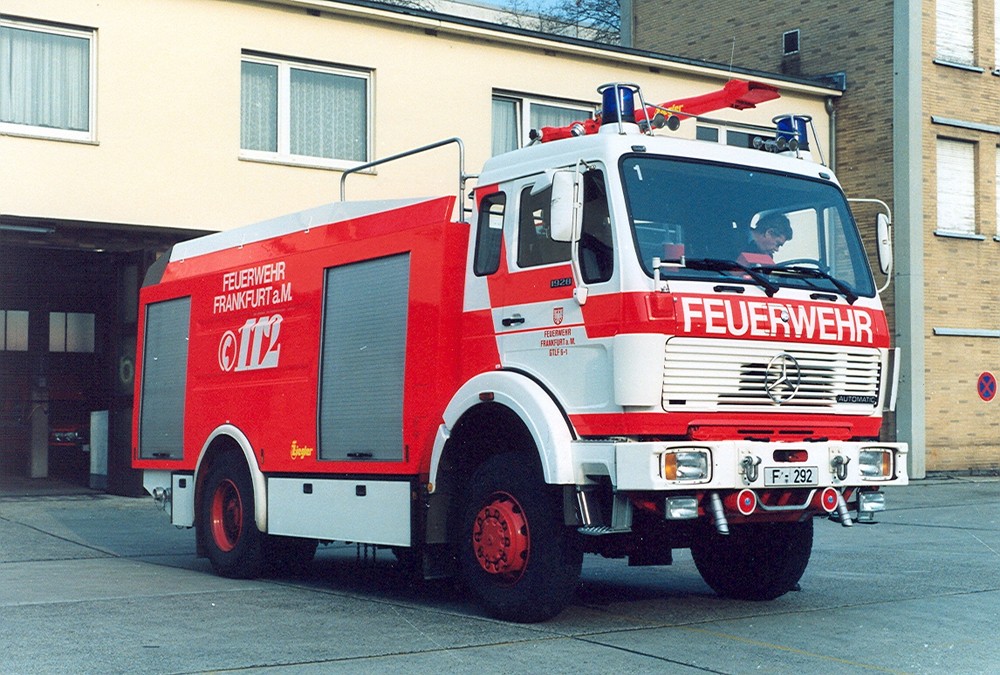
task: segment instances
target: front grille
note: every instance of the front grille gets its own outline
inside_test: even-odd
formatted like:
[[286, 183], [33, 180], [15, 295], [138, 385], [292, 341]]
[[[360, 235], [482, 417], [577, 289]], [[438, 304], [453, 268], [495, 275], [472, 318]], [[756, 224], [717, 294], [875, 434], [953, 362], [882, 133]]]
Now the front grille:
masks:
[[779, 408], [765, 390], [765, 372], [773, 358], [783, 353], [793, 357], [801, 369], [801, 383], [796, 395], [779, 405], [782, 412], [840, 412], [868, 414], [875, 408], [878, 399], [881, 370], [881, 358], [878, 349], [824, 345], [810, 345], [731, 340], [672, 338], [666, 341], [662, 401], [665, 410], [739, 411]]

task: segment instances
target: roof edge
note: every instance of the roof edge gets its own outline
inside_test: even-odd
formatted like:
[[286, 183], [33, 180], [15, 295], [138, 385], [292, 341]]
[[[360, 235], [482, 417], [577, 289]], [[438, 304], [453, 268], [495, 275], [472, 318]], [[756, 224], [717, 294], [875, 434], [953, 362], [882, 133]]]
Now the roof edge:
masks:
[[640, 66], [697, 75], [710, 78], [727, 79], [737, 76], [782, 86], [788, 90], [819, 96], [841, 97], [844, 92], [827, 81], [805, 78], [795, 78], [783, 74], [743, 68], [615, 45], [606, 44], [573, 37], [556, 35], [415, 8], [390, 5], [370, 0], [243, 0], [255, 4], [268, 4], [301, 8], [305, 10], [417, 27], [432, 31], [517, 44], [521, 46], [552, 50], [572, 55], [623, 62]]

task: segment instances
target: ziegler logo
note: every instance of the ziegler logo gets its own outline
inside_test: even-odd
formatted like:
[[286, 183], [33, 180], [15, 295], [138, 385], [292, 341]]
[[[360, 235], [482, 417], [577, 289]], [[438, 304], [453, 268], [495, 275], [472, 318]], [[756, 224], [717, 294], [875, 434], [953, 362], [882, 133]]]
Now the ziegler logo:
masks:
[[292, 460], [301, 460], [312, 457], [314, 453], [314, 448], [307, 446], [299, 446], [296, 440], [293, 440], [290, 448], [290, 456]]
[[220, 368], [225, 372], [263, 369], [277, 367], [280, 353], [279, 337], [282, 320], [280, 313], [274, 315], [248, 319], [238, 331], [229, 330], [224, 333], [220, 341], [218, 356]]

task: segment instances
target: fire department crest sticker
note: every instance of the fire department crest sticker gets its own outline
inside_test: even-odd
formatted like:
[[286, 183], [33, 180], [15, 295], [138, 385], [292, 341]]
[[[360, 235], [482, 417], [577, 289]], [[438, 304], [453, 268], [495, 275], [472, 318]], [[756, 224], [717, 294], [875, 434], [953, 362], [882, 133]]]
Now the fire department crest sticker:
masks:
[[553, 309], [553, 322], [555, 325], [559, 325], [563, 322], [564, 318], [564, 307], [557, 307]]

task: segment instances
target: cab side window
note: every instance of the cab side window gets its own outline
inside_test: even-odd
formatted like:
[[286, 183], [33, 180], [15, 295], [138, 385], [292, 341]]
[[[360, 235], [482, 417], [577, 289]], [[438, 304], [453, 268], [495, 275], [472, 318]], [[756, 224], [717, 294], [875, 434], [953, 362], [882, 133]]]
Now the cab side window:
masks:
[[474, 266], [474, 272], [478, 277], [495, 273], [499, 266], [503, 235], [503, 221], [506, 199], [506, 195], [502, 193], [496, 193], [484, 197], [480, 203]]
[[614, 270], [614, 260], [613, 241], [606, 187], [602, 170], [591, 170], [583, 175], [583, 192], [584, 196], [582, 229], [579, 247], [579, 260], [583, 282], [588, 283], [598, 283], [610, 280]]
[[570, 259], [570, 243], [553, 241], [550, 235], [550, 213], [551, 187], [533, 195], [531, 185], [523, 189], [520, 196], [518, 227], [518, 242], [517, 263], [520, 268], [532, 267], [567, 261]]

